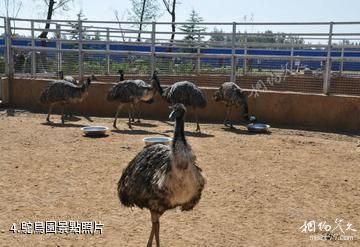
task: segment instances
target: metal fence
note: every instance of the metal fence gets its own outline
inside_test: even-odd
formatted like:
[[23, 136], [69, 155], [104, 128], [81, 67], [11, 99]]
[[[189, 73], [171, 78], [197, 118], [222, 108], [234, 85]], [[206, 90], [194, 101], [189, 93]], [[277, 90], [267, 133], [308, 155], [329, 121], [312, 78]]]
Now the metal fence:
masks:
[[[144, 31], [138, 32], [138, 22], [118, 22], [71, 20], [46, 20], [2, 18], [0, 30], [3, 34], [0, 40], [0, 72], [12, 76], [51, 77], [56, 76], [58, 71], [62, 71], [66, 74], [76, 75], [81, 79], [85, 74], [114, 75], [122, 68], [126, 74], [139, 75], [150, 75], [155, 69], [159, 71], [160, 75], [199, 76], [213, 86], [220, 85], [222, 76], [236, 82], [245, 88], [261, 90], [284, 90], [298, 92], [360, 94], [360, 33], [358, 33], [360, 22], [270, 23], [143, 23]], [[191, 26], [203, 26], [199, 32], [184, 32], [178, 27]], [[43, 30], [48, 32], [47, 38], [38, 38]], [[175, 32], [169, 31], [175, 24]], [[45, 23], [49, 23], [49, 27], [45, 30]]]

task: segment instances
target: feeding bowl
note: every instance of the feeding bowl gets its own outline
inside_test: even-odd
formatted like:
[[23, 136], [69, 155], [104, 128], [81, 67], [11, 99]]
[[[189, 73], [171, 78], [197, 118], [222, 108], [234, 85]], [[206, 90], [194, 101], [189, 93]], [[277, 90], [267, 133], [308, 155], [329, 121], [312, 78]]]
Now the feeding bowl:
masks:
[[269, 131], [270, 127], [270, 125], [261, 123], [252, 123], [247, 125], [248, 131], [258, 133], [265, 133]]
[[98, 136], [105, 135], [105, 134], [108, 129], [108, 127], [102, 126], [85, 126], [87, 127], [82, 127], [81, 129], [84, 133], [85, 135], [90, 136]]
[[160, 136], [155, 136], [153, 137], [145, 137], [143, 140], [146, 146], [153, 144], [157, 144], [161, 143], [159, 144], [169, 145], [171, 143], [172, 139], [172, 138]]

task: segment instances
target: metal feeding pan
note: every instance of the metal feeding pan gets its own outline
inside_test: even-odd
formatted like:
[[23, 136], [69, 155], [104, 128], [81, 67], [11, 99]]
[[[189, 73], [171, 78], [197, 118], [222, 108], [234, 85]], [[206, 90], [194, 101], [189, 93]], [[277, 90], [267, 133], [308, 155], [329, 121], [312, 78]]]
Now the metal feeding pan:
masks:
[[100, 136], [105, 135], [105, 134], [108, 129], [108, 127], [102, 126], [85, 126], [87, 127], [82, 127], [81, 129], [87, 137], [88, 136]]
[[247, 127], [249, 132], [261, 133], [265, 133], [269, 132], [270, 126], [271, 125], [260, 123], [250, 123], [252, 124], [248, 124]]
[[169, 145], [171, 143], [172, 139], [173, 138], [159, 136], [156, 136], [152, 137], [147, 137], [143, 138], [143, 140], [146, 146], [153, 144], [158, 144], [158, 143], [166, 145]]

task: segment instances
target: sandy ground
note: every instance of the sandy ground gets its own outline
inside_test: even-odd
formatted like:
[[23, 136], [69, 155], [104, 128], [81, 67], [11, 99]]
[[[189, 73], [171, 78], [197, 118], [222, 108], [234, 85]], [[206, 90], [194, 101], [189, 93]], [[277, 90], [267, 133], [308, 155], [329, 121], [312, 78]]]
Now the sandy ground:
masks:
[[[271, 135], [257, 134], [248, 134], [244, 126], [237, 126], [237, 130], [230, 131], [219, 124], [202, 124], [203, 135], [194, 134], [195, 125], [189, 122], [186, 126], [188, 139], [207, 178], [207, 184], [200, 202], [193, 211], [185, 212], [174, 210], [166, 212], [161, 218], [161, 246], [360, 246], [360, 144], [358, 136], [318, 132], [273, 128]], [[45, 125], [45, 115], [18, 111], [13, 117], [7, 116], [3, 109], [0, 113], [0, 246], [145, 246], [150, 232], [150, 215], [147, 210], [131, 209], [121, 206], [117, 197], [116, 188], [120, 174], [127, 164], [143, 147], [142, 138], [151, 135], [172, 135], [172, 126], [166, 122], [145, 120], [131, 131], [126, 128], [124, 119], [120, 119], [118, 131], [109, 131], [109, 136], [102, 138], [88, 138], [83, 136], [80, 127], [91, 124], [111, 126], [112, 118], [85, 118], [81, 116], [62, 126], [58, 115], [53, 115], [54, 125]], [[95, 221], [103, 223], [102, 234], [31, 234], [13, 233], [9, 230], [14, 222], [19, 230], [21, 222], [42, 222], [47, 221]], [[337, 226], [335, 219], [343, 219], [340, 225], [346, 235], [356, 239], [351, 241], [320, 241], [310, 240], [311, 235], [324, 233], [317, 224], [324, 221], [333, 229]], [[317, 233], [304, 233], [300, 227], [307, 221], [315, 220]], [[334, 235], [341, 232], [338, 226]], [[348, 223], [353, 225], [347, 231]]]

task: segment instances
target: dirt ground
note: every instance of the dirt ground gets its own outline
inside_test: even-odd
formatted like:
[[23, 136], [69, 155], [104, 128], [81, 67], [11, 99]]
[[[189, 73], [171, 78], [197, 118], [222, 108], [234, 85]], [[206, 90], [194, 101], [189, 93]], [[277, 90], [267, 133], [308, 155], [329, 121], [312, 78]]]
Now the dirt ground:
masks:
[[[272, 128], [271, 134], [249, 134], [243, 126], [237, 126], [236, 130], [225, 129], [221, 124], [202, 124], [202, 135], [196, 134], [194, 123], [186, 123], [187, 137], [207, 178], [207, 183], [200, 202], [193, 211], [185, 212], [174, 210], [166, 212], [161, 218], [160, 235], [162, 246], [360, 246], [360, 145], [359, 136], [288, 129]], [[145, 246], [150, 232], [150, 213], [146, 210], [132, 209], [121, 206], [117, 197], [116, 186], [123, 169], [143, 146], [142, 138], [151, 135], [172, 135], [171, 122], [145, 120], [129, 131], [122, 118], [118, 123], [119, 131], [112, 131], [112, 118], [86, 118], [79, 116], [61, 126], [59, 114], [52, 116], [55, 124], [45, 124], [46, 115], [26, 112], [16, 112], [14, 116], [7, 116], [6, 111], [0, 110], [0, 246]], [[102, 233], [88, 234], [25, 234], [9, 231], [14, 222], [19, 230], [21, 222], [40, 222], [47, 221], [77, 221], [82, 222], [95, 221], [103, 224]], [[322, 234], [318, 224], [324, 221], [337, 234], [352, 236], [354, 240], [342, 241], [326, 240], [320, 241], [310, 240], [311, 235]], [[108, 136], [101, 138], [83, 137], [80, 127], [90, 124], [109, 126]], [[316, 232], [302, 232], [302, 225], [314, 220], [316, 224]], [[335, 219], [342, 220], [338, 226]]]

